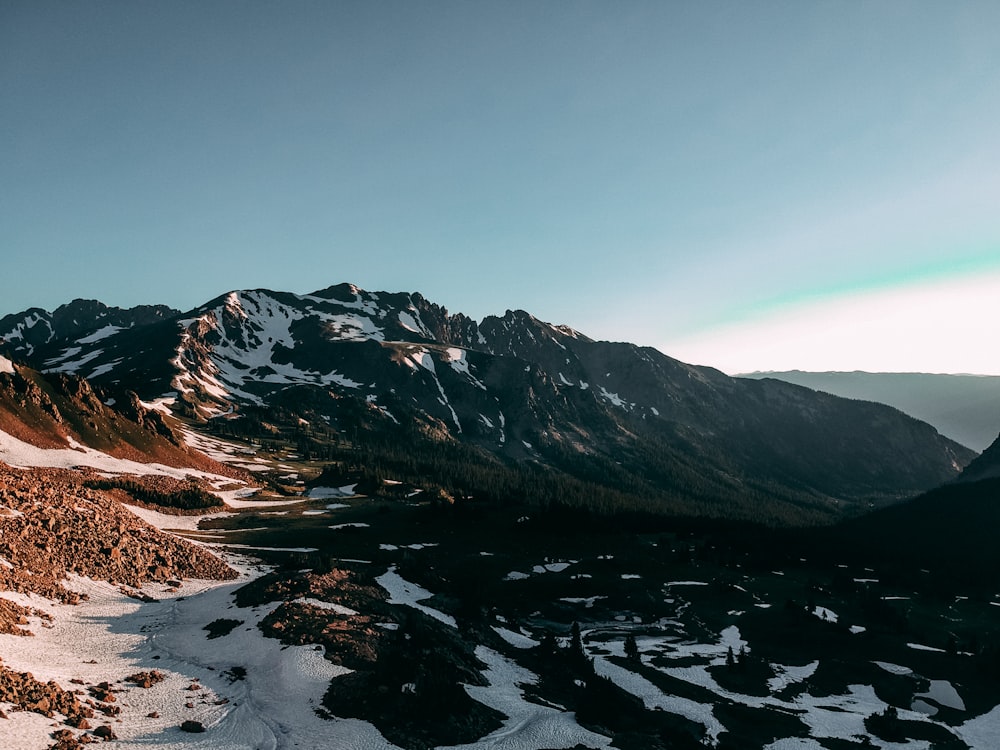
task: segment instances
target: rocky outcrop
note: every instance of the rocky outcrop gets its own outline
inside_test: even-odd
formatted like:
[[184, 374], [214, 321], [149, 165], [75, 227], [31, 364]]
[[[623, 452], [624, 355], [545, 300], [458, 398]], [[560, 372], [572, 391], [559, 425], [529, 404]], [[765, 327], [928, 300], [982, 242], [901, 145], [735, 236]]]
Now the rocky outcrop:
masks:
[[7, 564], [0, 564], [0, 589], [34, 593], [69, 603], [79, 601], [79, 595], [65, 587], [67, 574], [75, 574], [139, 589], [145, 582], [192, 578], [227, 580], [236, 578], [236, 572], [205, 550], [173, 536], [163, 533], [136, 517], [109, 494], [86, 486], [87, 475], [67, 470], [19, 470], [0, 465], [0, 505], [6, 510], [0, 517], [0, 558]]
[[[28, 711], [40, 714], [48, 718], [60, 717], [65, 724], [77, 730], [86, 730], [91, 728], [90, 720], [95, 716], [95, 709], [90, 705], [81, 701], [76, 693], [64, 689], [53, 681], [42, 683], [30, 673], [17, 671], [7, 668], [0, 659], [0, 703], [9, 704], [15, 711]], [[70, 750], [93, 741], [94, 737], [86, 735], [79, 735], [70, 729], [59, 729], [52, 734], [55, 743], [49, 747], [54, 750]], [[8, 717], [0, 710], [0, 722]], [[95, 729], [95, 735], [100, 736]]]

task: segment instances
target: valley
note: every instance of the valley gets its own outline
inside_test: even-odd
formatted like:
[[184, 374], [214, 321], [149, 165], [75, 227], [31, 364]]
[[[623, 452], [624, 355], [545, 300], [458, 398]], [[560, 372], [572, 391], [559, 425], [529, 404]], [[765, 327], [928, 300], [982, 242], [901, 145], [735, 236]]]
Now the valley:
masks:
[[[116, 745], [124, 747], [224, 747], [675, 748], [986, 747], [1000, 727], [998, 664], [991, 638], [1000, 601], [986, 588], [952, 582], [946, 593], [932, 570], [923, 586], [896, 580], [845, 548], [837, 563], [805, 557], [793, 543], [774, 550], [772, 531], [751, 525], [713, 528], [682, 519], [600, 519], [561, 509], [534, 511], [488, 503], [427, 501], [418, 488], [384, 478], [381, 491], [357, 494], [357, 483], [309, 487], [301, 497], [243, 495], [228, 512], [191, 516], [135, 507], [140, 517], [224, 558], [241, 577], [221, 586], [186, 579], [179, 589], [153, 582], [132, 589], [154, 601], [126, 598], [109, 586], [71, 578], [70, 587], [88, 595], [76, 608], [22, 598], [54, 619], [26, 618], [36, 637], [0, 636], [7, 669], [32, 671], [41, 679], [111, 683], [117, 693]], [[254, 454], [258, 478], [303, 483], [309, 466], [288, 449]], [[126, 676], [155, 669], [167, 677], [148, 689], [131, 685]], [[41, 739], [51, 727], [25, 714], [7, 714]], [[193, 735], [178, 729], [182, 721], [195, 721], [207, 731]]]

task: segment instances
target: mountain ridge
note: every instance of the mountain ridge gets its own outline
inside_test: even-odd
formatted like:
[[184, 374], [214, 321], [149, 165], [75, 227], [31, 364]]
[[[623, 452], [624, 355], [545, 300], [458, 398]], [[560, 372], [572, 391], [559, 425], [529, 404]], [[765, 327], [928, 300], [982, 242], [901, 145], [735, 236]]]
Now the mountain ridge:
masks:
[[176, 414], [211, 427], [259, 413], [264, 421], [318, 425], [340, 442], [412, 426], [426, 439], [457, 442], [503, 460], [546, 466], [557, 475], [585, 476], [603, 486], [624, 479], [634, 493], [675, 512], [748, 515], [770, 503], [802, 522], [833, 518], [904, 498], [954, 478], [973, 455], [923, 423], [882, 406], [847, 401], [783, 383], [732, 379], [716, 369], [685, 364], [647, 346], [594, 340], [569, 327], [549, 324], [519, 309], [478, 321], [435, 304], [416, 292], [369, 292], [351, 284], [336, 284], [305, 295], [262, 289], [229, 291], [187, 312], [168, 314], [169, 308], [147, 307], [112, 313], [100, 303], [74, 305], [78, 318], [91, 309], [93, 322], [32, 342], [24, 336], [27, 318], [41, 315], [33, 310], [4, 317], [0, 332], [6, 356], [25, 358], [45, 371], [78, 374], [109, 391], [134, 390], [146, 403], [158, 400]]
[[891, 405], [910, 415], [934, 425], [941, 433], [977, 451], [985, 450], [997, 436], [1000, 423], [1000, 376], [938, 373], [872, 373], [863, 371], [841, 372], [836, 371], [816, 372], [794, 370], [742, 374], [735, 377], [759, 379], [773, 378], [848, 398], [867, 400]]

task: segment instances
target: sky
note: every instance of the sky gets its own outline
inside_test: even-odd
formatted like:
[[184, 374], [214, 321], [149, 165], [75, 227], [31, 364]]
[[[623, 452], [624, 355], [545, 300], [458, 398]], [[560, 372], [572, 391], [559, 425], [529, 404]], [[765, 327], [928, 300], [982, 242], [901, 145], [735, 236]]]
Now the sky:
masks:
[[0, 315], [90, 297], [118, 307], [161, 302], [185, 311], [232, 289], [266, 288], [303, 293], [346, 281], [370, 290], [411, 291], [474, 319], [518, 308], [598, 338], [647, 344], [679, 359], [735, 372], [792, 369], [1000, 373], [1000, 110], [1000, 2], [590, 1], [320, 2], [63, 2], [0, 0]]

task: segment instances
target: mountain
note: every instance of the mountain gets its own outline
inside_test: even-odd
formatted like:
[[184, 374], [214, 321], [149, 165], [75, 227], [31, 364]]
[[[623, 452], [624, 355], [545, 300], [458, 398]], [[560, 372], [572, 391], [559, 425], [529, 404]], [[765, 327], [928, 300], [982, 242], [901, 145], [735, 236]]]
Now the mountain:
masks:
[[98, 301], [78, 299], [59, 307], [51, 313], [39, 308], [32, 308], [21, 313], [7, 315], [0, 319], [0, 336], [13, 351], [29, 358], [38, 349], [43, 349], [50, 344], [79, 339], [83, 343], [92, 343], [119, 330], [147, 324], [174, 317], [179, 312], [163, 305], [139, 306], [128, 309], [109, 307]]
[[908, 414], [933, 425], [944, 435], [977, 451], [983, 451], [998, 436], [997, 427], [1000, 423], [1000, 376], [911, 373], [819, 372], [788, 371], [784, 372], [758, 372], [739, 376], [747, 378], [774, 378], [847, 398], [878, 402], [893, 406]]
[[[432, 303], [419, 294], [370, 292], [342, 283], [307, 295], [265, 290], [232, 291], [183, 314], [160, 307], [120, 311], [95, 302], [75, 302], [51, 315], [35, 310], [4, 317], [0, 331], [5, 355], [53, 373], [77, 373], [113, 395], [133, 392], [211, 430], [296, 430], [302, 444], [351, 448], [392, 445], [380, 455], [389, 461], [405, 443], [411, 453], [442, 461], [441, 445], [460, 452], [449, 470], [453, 486], [462, 464], [478, 466], [464, 486], [468, 492], [515, 487], [544, 503], [551, 498], [591, 507], [630, 498], [635, 509], [799, 523], [823, 521], [902, 499], [954, 478], [974, 454], [923, 423], [883, 405], [847, 400], [775, 380], [733, 379], [714, 369], [685, 364], [647, 347], [593, 340], [568, 327], [548, 324], [520, 310], [476, 321]], [[26, 335], [41, 326], [46, 336]]]
[[864, 558], [867, 565], [891, 566], [894, 575], [906, 579], [933, 572], [941, 589], [946, 589], [951, 580], [961, 580], [964, 585], [978, 585], [991, 592], [996, 588], [995, 574], [1000, 564], [1000, 551], [995, 543], [995, 529], [1000, 521], [1000, 438], [963, 470], [958, 480], [891, 507], [882, 508], [861, 517], [848, 520], [829, 530], [833, 545], [830, 559], [842, 559], [846, 545], [855, 558]]

